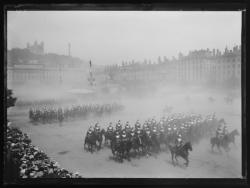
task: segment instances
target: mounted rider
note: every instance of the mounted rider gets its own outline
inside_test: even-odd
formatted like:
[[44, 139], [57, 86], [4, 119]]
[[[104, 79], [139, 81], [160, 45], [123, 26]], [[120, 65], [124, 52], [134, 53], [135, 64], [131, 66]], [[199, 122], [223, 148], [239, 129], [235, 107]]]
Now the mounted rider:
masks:
[[133, 139], [135, 135], [135, 131], [134, 128], [132, 128], [128, 137], [130, 138], [128, 139]]
[[107, 132], [112, 133], [113, 132], [113, 128], [112, 123], [110, 123], [107, 129]]
[[127, 135], [128, 135], [131, 130], [131, 128], [128, 121], [127, 120], [125, 127], [125, 131]]
[[121, 136], [119, 131], [116, 131], [115, 134], [115, 140], [116, 142], [120, 142], [121, 140]]
[[94, 129], [95, 134], [96, 133], [100, 133], [101, 129], [100, 128], [99, 123], [96, 123]]
[[222, 135], [224, 138], [227, 134], [228, 136], [228, 130], [226, 125], [224, 125], [222, 132]]
[[179, 134], [176, 139], [175, 144], [176, 142], [176, 148], [179, 149], [183, 146], [183, 139], [181, 134]]
[[92, 135], [94, 131], [92, 126], [90, 126], [87, 132], [87, 136], [91, 136]]
[[135, 128], [136, 132], [137, 130], [141, 130], [141, 123], [140, 125], [139, 120], [137, 120], [135, 124]]
[[94, 130], [93, 126], [90, 126], [89, 129], [90, 132], [93, 132]]
[[216, 138], [217, 138], [221, 140], [223, 138], [223, 134], [222, 125], [219, 125], [216, 131]]
[[172, 129], [173, 133], [172, 131], [173, 135], [177, 136], [177, 130], [178, 132], [176, 124], [174, 124]]
[[122, 131], [122, 127], [120, 119], [116, 125], [116, 131], [121, 132]]
[[142, 138], [140, 137], [142, 137], [142, 133], [141, 129], [135, 129], [135, 136]]
[[127, 134], [125, 130], [123, 130], [121, 135], [121, 139], [123, 143], [127, 142], [128, 140]]

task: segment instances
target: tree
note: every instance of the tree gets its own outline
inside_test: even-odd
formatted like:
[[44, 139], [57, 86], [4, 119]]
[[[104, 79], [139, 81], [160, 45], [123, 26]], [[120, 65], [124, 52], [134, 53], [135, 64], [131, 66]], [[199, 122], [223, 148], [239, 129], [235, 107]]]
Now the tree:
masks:
[[12, 90], [11, 89], [7, 89], [6, 87], [7, 101], [7, 108], [14, 106], [15, 106], [15, 105], [17, 98], [12, 96], [13, 94]]

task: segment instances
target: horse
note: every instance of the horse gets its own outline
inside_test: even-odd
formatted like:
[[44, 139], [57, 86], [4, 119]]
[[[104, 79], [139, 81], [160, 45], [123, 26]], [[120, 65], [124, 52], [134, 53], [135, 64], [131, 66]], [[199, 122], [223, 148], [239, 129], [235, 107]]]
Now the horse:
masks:
[[130, 146], [131, 146], [130, 150], [132, 149], [134, 150], [136, 154], [141, 154], [139, 153], [143, 152], [143, 147], [144, 149], [143, 144], [144, 144], [143, 141], [142, 137], [137, 135], [135, 135], [131, 137], [130, 142]]
[[124, 154], [123, 149], [122, 140], [112, 139], [111, 144], [111, 149], [112, 153], [116, 159], [120, 162], [123, 162], [123, 152]]
[[143, 148], [142, 146], [144, 153], [146, 153], [148, 155], [150, 155], [150, 151], [153, 146], [151, 133], [148, 131], [146, 131], [142, 136], [142, 140]]
[[177, 157], [179, 156], [186, 160], [185, 166], [186, 165], [187, 167], [189, 163], [188, 154], [189, 156], [189, 151], [192, 151], [192, 146], [190, 142], [186, 142], [182, 147], [178, 149], [177, 146], [175, 146], [169, 145], [169, 149], [171, 153], [172, 161], [172, 162], [174, 165], [175, 167], [174, 158], [178, 164], [178, 162]]
[[221, 147], [222, 146], [225, 151], [228, 152], [230, 150], [229, 147], [228, 137], [226, 136], [225, 136], [221, 138], [216, 137], [212, 137], [210, 140], [211, 146], [212, 151], [214, 151], [213, 149], [215, 145], [216, 145], [219, 151], [221, 152], [220, 146]]
[[235, 145], [235, 136], [239, 135], [239, 133], [237, 129], [236, 129], [232, 131], [226, 135], [221, 139], [220, 139], [216, 137], [212, 137], [210, 140], [212, 150], [213, 152], [213, 147], [216, 145], [219, 151], [221, 152], [220, 146], [222, 146], [227, 153], [230, 150], [229, 145], [230, 143], [234, 143]]
[[130, 151], [132, 147], [132, 144], [131, 139], [127, 138], [125, 139], [123, 139], [121, 143], [121, 148], [122, 152], [121, 150], [122, 158], [126, 159], [125, 158], [129, 161], [130, 161]]
[[[87, 150], [91, 152], [92, 154], [94, 152], [94, 148], [96, 145], [96, 140], [94, 134], [93, 133], [91, 134], [87, 134], [85, 138], [84, 145], [84, 150]], [[87, 149], [86, 147], [87, 145]]]
[[105, 141], [105, 145], [108, 145], [109, 142], [111, 146], [111, 142], [113, 138], [114, 134], [115, 133], [107, 131], [105, 132], [104, 133]]
[[103, 129], [99, 132], [94, 132], [95, 139], [95, 143], [99, 151], [101, 148], [103, 139], [103, 135], [105, 135], [105, 130]]
[[154, 134], [152, 134], [151, 139], [152, 145], [152, 149], [155, 150], [153, 151], [157, 153], [161, 150], [160, 146], [160, 144], [159, 140], [158, 135]]
[[225, 135], [229, 138], [228, 139], [229, 144], [232, 143], [235, 145], [235, 136], [238, 136], [239, 134], [238, 130], [236, 129], [235, 129], [232, 131], [227, 135]]

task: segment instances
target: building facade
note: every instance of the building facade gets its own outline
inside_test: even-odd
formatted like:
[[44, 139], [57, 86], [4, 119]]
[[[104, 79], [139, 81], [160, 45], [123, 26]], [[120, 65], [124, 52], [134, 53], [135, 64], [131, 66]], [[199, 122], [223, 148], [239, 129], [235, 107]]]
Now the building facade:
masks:
[[154, 81], [158, 82], [163, 81], [175, 82], [184, 83], [202, 84], [212, 82], [210, 83], [222, 84], [226, 81], [230, 81], [230, 79], [237, 79], [240, 83], [241, 75], [241, 46], [236, 46], [231, 50], [226, 49], [223, 53], [218, 50], [212, 49], [214, 50], [205, 49], [190, 51], [188, 55], [185, 56], [180, 53], [178, 59], [174, 58], [172, 60], [168, 60], [165, 56], [162, 60], [159, 56], [158, 63], [151, 63], [151, 61], [137, 62], [123, 62], [121, 66], [115, 65], [110, 66], [106, 66], [104, 71], [108, 78], [120, 81], [133, 80]]

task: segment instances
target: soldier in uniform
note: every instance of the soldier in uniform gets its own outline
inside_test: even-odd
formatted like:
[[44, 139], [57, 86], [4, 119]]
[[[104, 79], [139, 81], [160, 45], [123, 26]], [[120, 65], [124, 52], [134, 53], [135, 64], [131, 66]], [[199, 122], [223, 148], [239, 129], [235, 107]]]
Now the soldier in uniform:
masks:
[[126, 134], [128, 135], [131, 130], [131, 128], [128, 121], [127, 120], [125, 127]]
[[228, 134], [228, 130], [226, 124], [223, 128], [222, 135], [223, 137], [227, 135]]
[[179, 150], [183, 145], [183, 141], [182, 136], [183, 135], [179, 134], [176, 139], [176, 148]]
[[99, 123], [96, 123], [94, 129], [95, 132], [98, 133], [100, 132], [100, 128]]
[[116, 131], [115, 134], [115, 139], [116, 143], [120, 143], [121, 139], [121, 136], [119, 131]]
[[221, 125], [219, 125], [216, 131], [216, 138], [217, 138], [221, 140], [222, 138], [222, 130]]
[[113, 132], [113, 129], [111, 121], [107, 129], [107, 132]]
[[93, 126], [90, 126], [89, 129], [92, 133], [94, 130]]
[[139, 120], [137, 120], [135, 124], [135, 129], [136, 131], [141, 129], [141, 123], [140, 125]]
[[91, 130], [90, 128], [87, 132], [87, 136], [90, 136], [93, 132], [92, 128]]
[[125, 130], [123, 132], [122, 130], [121, 138], [122, 144], [125, 152], [127, 150], [127, 146], [129, 145], [127, 145], [129, 140], [127, 134]]
[[122, 130], [122, 126], [119, 121], [120, 121], [120, 119], [116, 125], [116, 131], [120, 132]]

